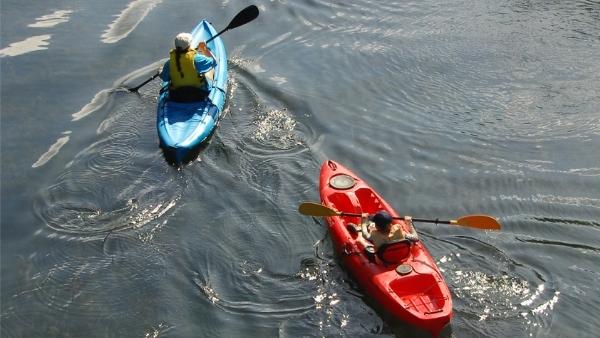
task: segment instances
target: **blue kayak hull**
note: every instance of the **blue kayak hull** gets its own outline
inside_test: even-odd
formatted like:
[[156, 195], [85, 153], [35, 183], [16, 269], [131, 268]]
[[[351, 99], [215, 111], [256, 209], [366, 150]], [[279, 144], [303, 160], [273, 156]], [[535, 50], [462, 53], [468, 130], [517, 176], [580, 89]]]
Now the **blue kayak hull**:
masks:
[[[168, 160], [178, 165], [192, 160], [197, 156], [198, 150], [214, 131], [217, 126], [225, 103], [227, 86], [227, 55], [222, 39], [218, 37], [207, 44], [209, 48], [217, 60], [217, 65], [215, 69], [211, 90], [206, 100], [198, 102], [186, 103], [173, 102], [168, 100], [168, 90], [162, 90], [158, 99], [157, 114], [157, 129], [161, 148]], [[196, 45], [201, 41], [206, 41], [218, 33], [211, 24], [203, 19], [194, 29], [191, 33], [193, 37], [192, 46]]]

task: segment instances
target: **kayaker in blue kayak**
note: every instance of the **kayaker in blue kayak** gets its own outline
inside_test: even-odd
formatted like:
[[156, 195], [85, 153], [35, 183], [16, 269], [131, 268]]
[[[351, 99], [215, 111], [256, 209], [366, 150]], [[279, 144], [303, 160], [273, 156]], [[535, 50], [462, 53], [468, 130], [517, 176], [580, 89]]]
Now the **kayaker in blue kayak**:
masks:
[[418, 236], [412, 225], [410, 216], [405, 216], [405, 221], [410, 223], [413, 231], [414, 232], [405, 234], [401, 228], [400, 224], [392, 224], [393, 217], [386, 210], [381, 210], [371, 216], [367, 213], [363, 213], [361, 221], [362, 234], [364, 238], [372, 242], [376, 251], [385, 243], [398, 240], [407, 239], [414, 241], [418, 240]]
[[169, 87], [169, 100], [179, 102], [192, 102], [204, 100], [210, 91], [210, 84], [214, 72], [214, 68], [217, 64], [215, 59], [204, 42], [200, 42], [196, 50], [191, 47], [193, 36], [188, 33], [180, 33], [175, 37], [174, 42], [175, 48], [170, 51], [170, 57], [165, 63], [160, 74], [161, 79], [166, 82], [170, 80]]

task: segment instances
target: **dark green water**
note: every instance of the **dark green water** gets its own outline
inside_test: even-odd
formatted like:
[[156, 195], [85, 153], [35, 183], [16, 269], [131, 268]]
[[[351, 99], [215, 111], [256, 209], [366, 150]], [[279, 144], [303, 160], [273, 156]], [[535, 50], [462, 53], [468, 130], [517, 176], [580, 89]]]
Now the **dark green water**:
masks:
[[434, 1], [408, 2], [364, 1], [265, 1], [254, 3], [262, 10], [258, 20], [222, 35], [229, 52], [230, 86], [224, 117], [211, 143], [194, 162], [180, 170], [167, 165], [160, 152], [155, 128], [156, 80], [135, 95], [119, 88], [143, 83], [165, 59], [175, 33], [191, 30], [201, 18], [208, 18], [218, 30], [248, 3], [151, 0], [121, 1], [2, 1], [0, 14], [1, 204], [1, 337], [204, 337], [405, 336], [411, 334], [373, 309], [337, 263], [324, 222], [299, 215], [296, 210], [300, 201], [317, 200], [318, 168], [326, 158], [341, 162], [365, 179], [401, 213], [416, 217], [448, 219], [480, 212], [498, 217], [504, 229], [492, 233], [457, 227], [417, 224], [420, 236], [437, 261], [452, 292], [454, 304], [453, 337], [595, 337], [600, 329], [597, 280], [600, 276], [600, 9], [599, 1]]

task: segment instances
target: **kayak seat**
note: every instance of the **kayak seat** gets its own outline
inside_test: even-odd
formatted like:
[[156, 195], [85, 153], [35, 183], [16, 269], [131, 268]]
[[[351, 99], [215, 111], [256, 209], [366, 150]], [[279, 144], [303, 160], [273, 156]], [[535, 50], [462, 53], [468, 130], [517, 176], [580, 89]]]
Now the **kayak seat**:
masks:
[[385, 264], [396, 264], [400, 263], [410, 256], [410, 251], [412, 242], [406, 239], [401, 239], [384, 243], [377, 251], [377, 257]]
[[184, 103], [188, 103], [202, 101], [206, 99], [208, 95], [208, 92], [202, 89], [194, 87], [189, 86], [185, 86], [176, 89], [169, 90], [169, 100], [176, 102]]

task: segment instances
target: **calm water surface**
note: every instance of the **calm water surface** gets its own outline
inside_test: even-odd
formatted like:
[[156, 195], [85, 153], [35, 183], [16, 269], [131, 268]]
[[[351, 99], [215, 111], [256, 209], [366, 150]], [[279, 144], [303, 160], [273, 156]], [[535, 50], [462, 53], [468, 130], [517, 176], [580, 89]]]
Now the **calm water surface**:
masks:
[[0, 337], [187, 337], [412, 336], [410, 332], [376, 312], [337, 263], [324, 222], [297, 214], [299, 201], [316, 200], [318, 167], [326, 159], [338, 160], [364, 178], [401, 213], [417, 217], [446, 219], [479, 212], [499, 217], [504, 230], [492, 233], [457, 227], [417, 224], [420, 235], [443, 271], [454, 297], [453, 337], [595, 337], [599, 331], [600, 220], [600, 2], [590, 1], [259, 1], [260, 18], [222, 36], [229, 52], [230, 86], [225, 113], [215, 136], [196, 161], [179, 170], [168, 165], [160, 152], [155, 128], [156, 80], [142, 88], [138, 96], [123, 89], [144, 82], [165, 59], [175, 33], [191, 30], [201, 18], [208, 18], [219, 31], [247, 2], [242, 1], [106, 0], [1, 1], [1, 288]]

